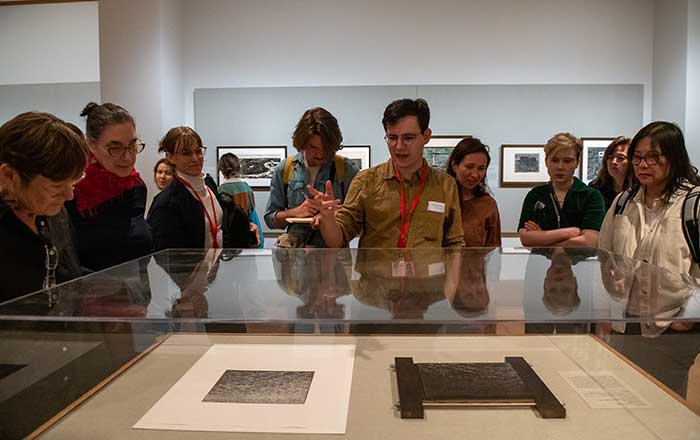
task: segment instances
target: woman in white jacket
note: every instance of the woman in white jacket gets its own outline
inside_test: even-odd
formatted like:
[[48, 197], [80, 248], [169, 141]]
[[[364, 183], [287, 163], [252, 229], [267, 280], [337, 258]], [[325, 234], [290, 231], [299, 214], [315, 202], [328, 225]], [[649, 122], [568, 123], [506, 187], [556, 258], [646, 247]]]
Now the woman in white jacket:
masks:
[[[636, 270], [632, 282], [625, 283], [628, 291], [658, 306], [663, 302], [667, 305], [651, 312], [651, 317], [674, 316], [690, 294], [687, 283], [700, 280], [700, 267], [694, 261], [684, 236], [682, 225], [682, 207], [686, 194], [695, 186], [700, 184], [696, 168], [691, 165], [686, 148], [682, 131], [675, 124], [667, 122], [652, 122], [640, 130], [632, 140], [628, 153], [634, 171], [632, 188], [618, 195], [605, 217], [599, 236], [598, 247], [620, 255], [642, 261], [667, 270], [663, 271]], [[627, 309], [627, 314], [636, 315], [641, 311]], [[683, 329], [684, 325], [678, 323], [674, 328]], [[623, 204], [624, 197], [629, 197]]]

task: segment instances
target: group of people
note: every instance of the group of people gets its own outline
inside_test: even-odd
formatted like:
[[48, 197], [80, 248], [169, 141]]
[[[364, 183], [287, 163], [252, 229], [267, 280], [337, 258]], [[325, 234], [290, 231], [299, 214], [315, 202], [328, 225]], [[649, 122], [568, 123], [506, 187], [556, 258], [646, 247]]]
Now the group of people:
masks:
[[[257, 247], [262, 245], [261, 223], [256, 213], [253, 192], [240, 178], [240, 161], [232, 154], [223, 155], [216, 167], [226, 180], [219, 186], [202, 171], [206, 149], [199, 134], [190, 127], [174, 127], [165, 134], [157, 149], [166, 156], [155, 165], [154, 178], [159, 189], [146, 216], [146, 187], [135, 167], [136, 155], [144, 150], [132, 115], [119, 105], [89, 103], [81, 113], [86, 119], [86, 132], [47, 113], [25, 112], [0, 126], [0, 234], [4, 272], [12, 275], [0, 286], [0, 302], [75, 277], [85, 270], [101, 270], [165, 248]], [[282, 161], [272, 175], [269, 199], [262, 219], [271, 228], [287, 228], [275, 244], [281, 248], [316, 247], [344, 247], [358, 235], [360, 248], [497, 247], [502, 243], [499, 210], [485, 179], [491, 159], [488, 147], [475, 137], [464, 138], [453, 149], [444, 171], [429, 167], [422, 154], [431, 137], [429, 106], [424, 99], [399, 99], [387, 105], [382, 119], [390, 160], [361, 172], [355, 163], [342, 156], [342, 135], [337, 119], [323, 107], [305, 111], [291, 137], [298, 154]], [[682, 232], [680, 209], [686, 195], [700, 180], [689, 159], [681, 130], [673, 123], [654, 122], [641, 129], [633, 138], [616, 138], [605, 151], [600, 175], [588, 186], [574, 175], [581, 161], [582, 141], [569, 133], [558, 133], [545, 144], [545, 160], [550, 182], [532, 189], [525, 198], [517, 231], [524, 246], [597, 246], [625, 256], [636, 258], [677, 272], [698, 275]]]

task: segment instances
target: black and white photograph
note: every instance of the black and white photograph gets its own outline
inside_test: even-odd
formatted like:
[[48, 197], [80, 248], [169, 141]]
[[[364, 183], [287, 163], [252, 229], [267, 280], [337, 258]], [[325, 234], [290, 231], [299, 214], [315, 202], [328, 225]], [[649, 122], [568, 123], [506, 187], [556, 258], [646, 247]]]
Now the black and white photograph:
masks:
[[[224, 154], [231, 153], [235, 154], [239, 158], [241, 167], [241, 179], [247, 183], [254, 189], [269, 189], [271, 179], [276, 168], [279, 164], [286, 156], [286, 146], [270, 147], [228, 146], [219, 146], [217, 149], [217, 162]], [[223, 176], [219, 173], [219, 183], [223, 182]]]
[[353, 146], [343, 146], [343, 148], [336, 153], [339, 155], [345, 157], [356, 164], [360, 170], [370, 168], [371, 166], [371, 149], [369, 145], [361, 146], [351, 145]]
[[267, 404], [304, 404], [306, 400], [314, 375], [314, 371], [266, 371], [244, 370], [226, 370], [202, 401], [209, 402]]
[[355, 355], [355, 345], [299, 344], [215, 344], [182, 376], [167, 391], [133, 426], [137, 429], [196, 431], [320, 434], [345, 434], [346, 430]]
[[607, 146], [611, 143], [614, 138], [612, 137], [601, 137], [589, 138], [583, 137], [581, 139], [583, 144], [583, 148], [581, 164], [581, 179], [586, 183], [588, 183], [596, 178], [603, 163], [603, 156]]
[[472, 137], [468, 135], [433, 135], [428, 143], [424, 146], [423, 156], [430, 167], [444, 172], [446, 169], [450, 154], [458, 142], [465, 138]]
[[549, 181], [545, 163], [544, 145], [538, 144], [509, 144], [501, 146], [500, 165], [500, 187], [505, 188], [521, 188], [532, 187]]
[[539, 155], [535, 154], [515, 154], [515, 164], [514, 173], [539, 173], [540, 169], [539, 168], [540, 162]]

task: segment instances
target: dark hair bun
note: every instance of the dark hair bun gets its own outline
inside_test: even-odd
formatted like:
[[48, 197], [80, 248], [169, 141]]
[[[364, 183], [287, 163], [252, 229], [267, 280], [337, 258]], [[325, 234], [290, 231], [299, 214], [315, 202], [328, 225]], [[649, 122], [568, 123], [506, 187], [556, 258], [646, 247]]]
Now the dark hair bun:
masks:
[[98, 108], [98, 104], [94, 102], [89, 102], [84, 108], [80, 114], [81, 117], [87, 117], [97, 106]]

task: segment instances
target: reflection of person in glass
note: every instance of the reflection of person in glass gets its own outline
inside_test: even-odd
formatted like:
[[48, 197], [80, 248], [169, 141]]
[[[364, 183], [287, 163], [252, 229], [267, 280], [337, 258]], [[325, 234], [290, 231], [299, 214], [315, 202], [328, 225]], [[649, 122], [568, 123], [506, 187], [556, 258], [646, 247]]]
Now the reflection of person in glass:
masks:
[[461, 263], [459, 273], [459, 282], [455, 290], [446, 292], [448, 300], [456, 312], [465, 317], [474, 317], [482, 315], [487, 312], [490, 301], [489, 293], [486, 284], [486, 265], [491, 249], [465, 249], [461, 254]]
[[392, 319], [422, 319], [430, 305], [454, 296], [454, 291], [458, 283], [460, 255], [458, 251], [418, 249], [405, 250], [387, 249], [360, 249], [357, 255], [357, 263], [355, 269], [361, 276], [359, 281], [353, 283], [353, 294], [360, 302], [389, 311]]
[[216, 249], [208, 249], [202, 254], [198, 253], [191, 256], [185, 255], [178, 261], [171, 258], [166, 267], [172, 279], [181, 289], [180, 298], [176, 299], [172, 306], [171, 317], [176, 318], [207, 318], [209, 314], [209, 308], [206, 293], [210, 284], [214, 282], [219, 266], [219, 255], [221, 251]]
[[573, 262], [571, 257], [567, 254], [564, 248], [558, 247], [553, 250], [550, 257], [551, 263], [550, 267], [547, 269], [544, 281], [544, 294], [542, 300], [547, 309], [556, 315], [567, 315], [576, 309], [580, 303], [580, 298], [578, 294], [578, 284], [572, 266]]
[[306, 250], [275, 248], [273, 262], [278, 282], [285, 292], [301, 299], [303, 304], [297, 307], [297, 317], [304, 319], [342, 319], [345, 315], [344, 305], [336, 303], [339, 298], [349, 294], [351, 290], [348, 282], [352, 261], [349, 250]]

